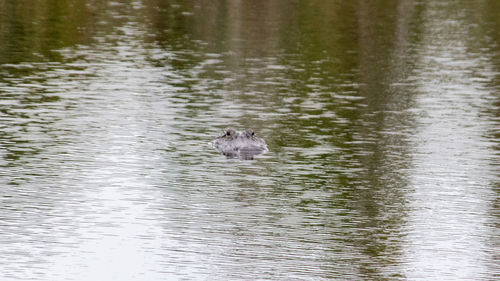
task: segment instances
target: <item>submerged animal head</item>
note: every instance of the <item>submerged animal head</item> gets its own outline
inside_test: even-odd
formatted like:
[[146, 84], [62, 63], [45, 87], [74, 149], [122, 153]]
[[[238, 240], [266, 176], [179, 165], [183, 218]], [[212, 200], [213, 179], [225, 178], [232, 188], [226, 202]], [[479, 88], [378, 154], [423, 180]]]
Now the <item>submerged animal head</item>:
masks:
[[224, 130], [222, 134], [212, 141], [212, 146], [224, 155], [225, 155], [229, 158], [253, 159], [253, 156], [268, 151], [267, 145], [263, 139], [256, 136], [255, 132], [251, 128], [244, 131], [237, 131], [233, 129], [229, 128]]

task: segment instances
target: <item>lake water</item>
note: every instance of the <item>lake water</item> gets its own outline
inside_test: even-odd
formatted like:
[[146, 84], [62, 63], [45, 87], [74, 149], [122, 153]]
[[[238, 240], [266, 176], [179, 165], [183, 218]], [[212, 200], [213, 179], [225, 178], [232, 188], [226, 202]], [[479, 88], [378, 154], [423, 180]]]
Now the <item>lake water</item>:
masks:
[[[498, 1], [169, 1], [0, 1], [0, 280], [487, 280], [500, 279], [500, 6]], [[208, 145], [225, 127], [251, 128], [267, 141], [270, 151], [251, 160], [227, 159]]]

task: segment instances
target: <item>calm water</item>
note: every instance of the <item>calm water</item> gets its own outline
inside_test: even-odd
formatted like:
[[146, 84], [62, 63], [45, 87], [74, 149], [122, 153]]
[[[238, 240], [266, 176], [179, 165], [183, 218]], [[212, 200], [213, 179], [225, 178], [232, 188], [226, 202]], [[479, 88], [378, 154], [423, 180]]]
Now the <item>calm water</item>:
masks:
[[[492, 280], [500, 278], [500, 7], [499, 1], [206, 1], [0, 1], [0, 280], [407, 280]], [[251, 161], [224, 158], [207, 144], [227, 126], [253, 129], [268, 142], [270, 151]]]

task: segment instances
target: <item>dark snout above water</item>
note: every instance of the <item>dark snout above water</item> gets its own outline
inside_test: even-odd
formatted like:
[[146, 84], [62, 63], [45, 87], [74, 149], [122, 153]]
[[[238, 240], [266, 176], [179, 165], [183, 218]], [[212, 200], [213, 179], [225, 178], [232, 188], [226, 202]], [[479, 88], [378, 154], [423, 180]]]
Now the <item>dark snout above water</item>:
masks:
[[0, 1], [0, 281], [257, 280], [500, 280], [500, 0], [382, 0], [264, 1], [94, 0]]

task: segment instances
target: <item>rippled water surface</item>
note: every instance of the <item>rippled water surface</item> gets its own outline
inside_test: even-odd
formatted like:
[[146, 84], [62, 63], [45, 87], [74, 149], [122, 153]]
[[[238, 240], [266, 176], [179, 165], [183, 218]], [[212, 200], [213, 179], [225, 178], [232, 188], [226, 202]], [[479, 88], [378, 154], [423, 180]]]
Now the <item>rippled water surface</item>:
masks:
[[[153, 1], [0, 1], [0, 280], [494, 280], [500, 278], [500, 13], [498, 1]], [[208, 144], [225, 127], [251, 128], [266, 140], [270, 151], [251, 160], [227, 159]]]

